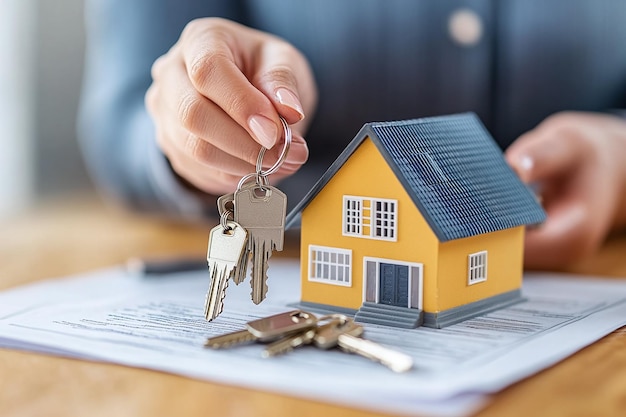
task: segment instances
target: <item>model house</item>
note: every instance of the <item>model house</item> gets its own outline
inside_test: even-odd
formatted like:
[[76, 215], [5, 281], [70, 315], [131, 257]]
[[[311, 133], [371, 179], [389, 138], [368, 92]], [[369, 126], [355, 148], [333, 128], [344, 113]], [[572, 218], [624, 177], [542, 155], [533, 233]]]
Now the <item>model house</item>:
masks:
[[535, 197], [505, 162], [500, 149], [474, 113], [449, 116], [366, 124], [313, 188], [287, 217], [288, 226], [301, 220], [301, 303], [311, 308], [355, 313], [357, 321], [404, 327], [426, 326], [439, 328], [521, 301], [524, 232], [526, 226], [541, 223], [546, 216]]

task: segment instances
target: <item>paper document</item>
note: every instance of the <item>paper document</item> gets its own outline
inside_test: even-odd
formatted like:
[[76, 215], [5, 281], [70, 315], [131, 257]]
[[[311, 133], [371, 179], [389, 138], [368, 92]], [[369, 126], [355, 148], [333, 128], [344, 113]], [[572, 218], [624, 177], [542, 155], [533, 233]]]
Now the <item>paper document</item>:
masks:
[[246, 321], [293, 309], [289, 306], [299, 299], [299, 265], [297, 261], [271, 259], [268, 298], [260, 305], [251, 304], [249, 282], [236, 286], [232, 282], [227, 290], [224, 313], [211, 323], [203, 318], [203, 303], [209, 280], [207, 272], [189, 272], [148, 279], [130, 275], [122, 268], [114, 268], [72, 278], [44, 282], [0, 293], [0, 346], [116, 363], [159, 370], [211, 381], [277, 392], [360, 408], [403, 414], [465, 415], [481, 405], [484, 394], [497, 391], [562, 359], [626, 323], [626, 281], [578, 278], [554, 275], [530, 275], [525, 278], [523, 292], [526, 301], [508, 308], [443, 329], [398, 329], [366, 324], [364, 337], [411, 355], [416, 367], [405, 374], [397, 374], [380, 365], [358, 356], [336, 351], [322, 351], [311, 346], [300, 348], [286, 355], [267, 359], [261, 358], [262, 344], [253, 344], [222, 350], [203, 349], [206, 337], [244, 328]]

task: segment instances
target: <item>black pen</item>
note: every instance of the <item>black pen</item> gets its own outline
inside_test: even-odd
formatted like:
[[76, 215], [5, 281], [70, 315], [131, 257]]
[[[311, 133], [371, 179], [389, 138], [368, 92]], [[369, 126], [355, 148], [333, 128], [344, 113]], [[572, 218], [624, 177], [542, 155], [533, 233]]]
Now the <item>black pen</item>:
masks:
[[151, 259], [131, 258], [126, 263], [126, 269], [130, 274], [147, 277], [155, 277], [175, 273], [198, 271], [207, 269], [207, 263], [206, 259], [198, 258], [155, 258]]

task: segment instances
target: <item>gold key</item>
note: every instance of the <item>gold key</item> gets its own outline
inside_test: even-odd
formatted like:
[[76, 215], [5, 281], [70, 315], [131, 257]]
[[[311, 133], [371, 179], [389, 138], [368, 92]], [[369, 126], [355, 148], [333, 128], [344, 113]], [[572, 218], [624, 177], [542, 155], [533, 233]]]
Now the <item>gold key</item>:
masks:
[[380, 363], [386, 366], [395, 372], [405, 372], [412, 368], [413, 364], [413, 359], [404, 353], [398, 352], [368, 340], [357, 337], [363, 333], [363, 328], [351, 319], [345, 316], [337, 315], [335, 316], [341, 319], [331, 323], [335, 325], [328, 326], [322, 331], [318, 331], [314, 339], [315, 345], [323, 349], [329, 349], [335, 346], [346, 352], [354, 353]]
[[268, 342], [277, 340], [289, 335], [308, 329], [315, 327], [317, 321], [316, 317], [312, 314], [302, 310], [295, 310], [251, 321], [246, 324], [246, 329], [208, 338], [205, 343], [205, 347], [210, 347], [215, 349], [226, 348], [253, 341]]
[[293, 335], [285, 337], [268, 345], [261, 354], [265, 358], [270, 357], [289, 352], [296, 348], [310, 344], [313, 340], [316, 334], [317, 328], [311, 328], [302, 332], [298, 332]]

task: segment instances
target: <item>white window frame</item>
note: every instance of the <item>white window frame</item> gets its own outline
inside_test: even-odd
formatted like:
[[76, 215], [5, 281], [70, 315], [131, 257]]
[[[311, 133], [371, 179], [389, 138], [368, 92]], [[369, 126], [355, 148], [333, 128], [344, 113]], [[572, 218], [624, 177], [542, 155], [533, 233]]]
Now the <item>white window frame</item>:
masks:
[[476, 252], [468, 255], [468, 274], [467, 281], [468, 285], [473, 285], [487, 280], [488, 262], [488, 253], [485, 249], [485, 251]]
[[[357, 237], [389, 241], [397, 241], [398, 227], [398, 201], [393, 199], [387, 199], [359, 196], [343, 195], [342, 236]], [[387, 236], [378, 236], [376, 233], [377, 229], [387, 231]], [[387, 206], [387, 210], [379, 210], [375, 208], [378, 204]], [[377, 225], [377, 220], [384, 224]], [[365, 230], [369, 228], [369, 233]], [[391, 211], [388, 207], [392, 207]]]
[[[348, 287], [352, 287], [352, 250], [340, 248], [313, 245], [309, 245], [308, 256], [308, 281]], [[328, 259], [318, 259], [318, 254], [324, 254], [328, 255]], [[343, 276], [343, 282], [338, 279], [340, 275]], [[324, 278], [325, 272], [325, 268], [328, 276]], [[345, 260], [341, 263], [339, 259]]]

